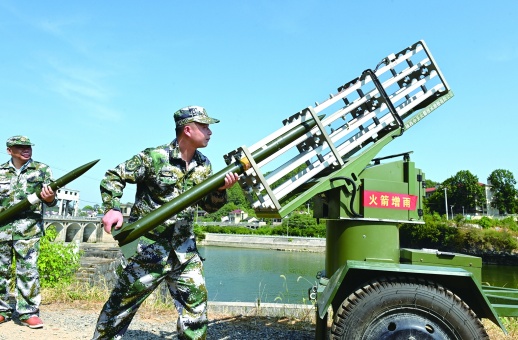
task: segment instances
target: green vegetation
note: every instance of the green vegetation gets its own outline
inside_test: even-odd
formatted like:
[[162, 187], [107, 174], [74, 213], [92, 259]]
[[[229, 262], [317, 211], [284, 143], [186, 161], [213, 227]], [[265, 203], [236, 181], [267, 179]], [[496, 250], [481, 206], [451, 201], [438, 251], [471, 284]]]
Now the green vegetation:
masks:
[[262, 226], [256, 229], [238, 226], [205, 226], [195, 225], [195, 232], [198, 239], [203, 239], [203, 233], [241, 234], [252, 235], [292, 236], [313, 237], [324, 237], [326, 232], [325, 229], [325, 221], [320, 221], [319, 225], [311, 215], [305, 213], [294, 213], [283, 219], [282, 223], [278, 225], [270, 225]]
[[[280, 291], [278, 296], [274, 299], [274, 302], [286, 303], [290, 303], [289, 298], [289, 292], [287, 279], [285, 275], [281, 274], [280, 276], [283, 280], [283, 287], [285, 290], [285, 292]], [[284, 296], [285, 297], [287, 297], [285, 302]]]
[[511, 252], [518, 249], [518, 225], [514, 219], [510, 217], [503, 219], [492, 219], [485, 217], [478, 220], [465, 220], [461, 215], [457, 215], [453, 221], [448, 221], [436, 213], [432, 215], [425, 215], [425, 225], [407, 224], [403, 224], [400, 229], [400, 241], [402, 247], [421, 248], [433, 248], [448, 251], [472, 254], [487, 252]]
[[[55, 287], [70, 283], [73, 279], [76, 272], [79, 269], [81, 253], [74, 244], [65, 244], [62, 242], [55, 242], [57, 235], [56, 230], [54, 226], [49, 226], [46, 230], [44, 235], [40, 240], [40, 252], [37, 263], [40, 276], [40, 284], [42, 288], [49, 287]], [[16, 273], [15, 260], [13, 256], [12, 264], [10, 269], [12, 278], [15, 278]], [[10, 280], [10, 290], [15, 291], [16, 279]]]
[[38, 261], [38, 267], [40, 275], [40, 282], [42, 287], [52, 287], [71, 282], [71, 281], [80, 265], [80, 261], [81, 253], [74, 243], [66, 244], [62, 242], [56, 242], [57, 233], [54, 226], [49, 226], [46, 230], [45, 236], [40, 239], [40, 253]]

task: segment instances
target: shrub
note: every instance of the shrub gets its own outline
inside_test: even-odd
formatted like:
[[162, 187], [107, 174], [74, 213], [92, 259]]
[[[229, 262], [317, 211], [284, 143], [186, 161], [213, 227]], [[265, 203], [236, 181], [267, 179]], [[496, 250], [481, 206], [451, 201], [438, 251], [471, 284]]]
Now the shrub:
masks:
[[195, 224], [193, 227], [194, 233], [197, 241], [200, 241], [205, 239], [206, 237], [203, 227]]
[[430, 216], [429, 218], [425, 218], [425, 224], [403, 224], [400, 228], [400, 242], [402, 247], [421, 248], [431, 248], [447, 250], [453, 250], [457, 241], [458, 232], [459, 232], [457, 228], [449, 226], [445, 221], [439, 220]]
[[468, 252], [476, 250], [480, 250], [482, 251], [487, 250], [482, 247], [485, 247], [484, 243], [484, 237], [481, 231], [477, 229], [468, 229], [460, 231], [464, 237], [461, 237], [462, 243], [458, 243], [463, 247], [460, 251]]
[[482, 218], [476, 221], [474, 221], [484, 229], [488, 229], [492, 227], [493, 225], [493, 220], [487, 217], [488, 216], [483, 216]]
[[54, 242], [57, 236], [57, 233], [54, 226], [50, 226], [46, 230], [45, 236], [40, 239], [40, 253], [38, 261], [38, 267], [40, 275], [40, 283], [42, 287], [54, 287], [61, 283], [68, 283], [72, 281], [75, 273], [80, 266], [80, 260], [82, 253], [75, 244], [65, 244], [62, 242]]
[[518, 226], [516, 222], [513, 217], [507, 217], [497, 222], [496, 224], [501, 227], [512, 231], [518, 231]]
[[272, 235], [272, 229], [271, 227], [263, 226], [255, 230], [255, 234], [260, 235]]
[[460, 230], [460, 235], [457, 241], [457, 251], [470, 253], [494, 251], [495, 252], [510, 252], [518, 248], [518, 242], [515, 237], [510, 233], [493, 229], [483, 229], [468, 228]]
[[516, 239], [510, 234], [506, 232], [499, 231], [492, 229], [490, 230], [484, 230], [484, 238], [489, 250], [500, 252], [510, 252], [514, 249], [518, 248], [518, 243]]
[[458, 214], [454, 216], [453, 219], [457, 225], [457, 226], [462, 225], [465, 221], [465, 219], [463, 215], [459, 214]]

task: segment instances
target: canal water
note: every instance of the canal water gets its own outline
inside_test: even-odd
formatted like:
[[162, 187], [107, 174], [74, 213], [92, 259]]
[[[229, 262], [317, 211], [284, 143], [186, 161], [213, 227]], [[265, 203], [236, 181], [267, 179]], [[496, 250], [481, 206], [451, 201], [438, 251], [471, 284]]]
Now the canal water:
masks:
[[[325, 253], [297, 252], [209, 246], [199, 246], [200, 254], [207, 259], [204, 263], [207, 287], [209, 294], [209, 301], [238, 302], [255, 302], [259, 300], [263, 303], [281, 303], [298, 304], [307, 303], [308, 297], [307, 291], [311, 286], [316, 285], [316, 273], [325, 268]], [[518, 288], [518, 267], [488, 265], [483, 267], [482, 274], [482, 283], [501, 287]]]

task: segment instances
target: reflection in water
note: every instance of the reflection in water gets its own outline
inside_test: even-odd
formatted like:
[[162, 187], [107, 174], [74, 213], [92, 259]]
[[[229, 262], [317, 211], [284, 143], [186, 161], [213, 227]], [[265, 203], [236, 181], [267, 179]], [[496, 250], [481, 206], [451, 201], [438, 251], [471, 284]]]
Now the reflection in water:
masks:
[[487, 265], [486, 265], [482, 269], [482, 284], [487, 285], [502, 287], [511, 288], [518, 288], [518, 267], [514, 266]]
[[[303, 303], [308, 299], [307, 291], [311, 286], [316, 285], [316, 273], [325, 268], [325, 253], [292, 252], [225, 247], [205, 246], [199, 247], [201, 256], [206, 257], [205, 267], [206, 280], [210, 301], [243, 302], [256, 302], [258, 298], [263, 303], [272, 302], [298, 304]], [[518, 267], [489, 265], [483, 267], [482, 276], [483, 284], [511, 288], [518, 288]]]

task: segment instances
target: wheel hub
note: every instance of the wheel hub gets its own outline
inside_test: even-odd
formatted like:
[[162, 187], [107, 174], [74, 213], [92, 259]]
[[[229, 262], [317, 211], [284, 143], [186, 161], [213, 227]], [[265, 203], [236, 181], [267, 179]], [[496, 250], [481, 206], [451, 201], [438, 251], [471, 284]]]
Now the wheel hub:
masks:
[[451, 339], [451, 337], [436, 323], [428, 318], [410, 313], [397, 313], [395, 314], [381, 317], [376, 319], [368, 328], [363, 338], [366, 339], [384, 339], [388, 340], [392, 339], [405, 340], [436, 340]]

